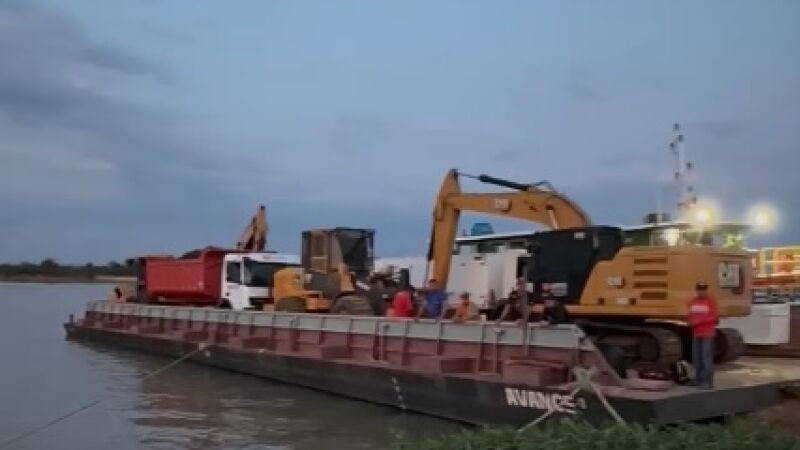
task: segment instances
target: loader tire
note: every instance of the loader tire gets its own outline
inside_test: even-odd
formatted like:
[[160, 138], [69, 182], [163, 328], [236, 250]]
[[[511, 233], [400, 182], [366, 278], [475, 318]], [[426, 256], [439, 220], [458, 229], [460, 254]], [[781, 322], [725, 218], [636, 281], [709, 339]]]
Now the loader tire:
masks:
[[346, 295], [336, 299], [333, 304], [330, 310], [332, 314], [360, 316], [371, 316], [375, 315], [372, 306], [368, 300], [364, 297], [356, 295]]
[[302, 313], [306, 311], [306, 303], [305, 299], [298, 297], [286, 297], [277, 300], [275, 303], [274, 311], [279, 312]]
[[718, 328], [714, 340], [714, 362], [721, 363], [731, 362], [737, 359], [743, 355], [745, 350], [745, 345], [742, 334], [738, 330], [730, 328]]

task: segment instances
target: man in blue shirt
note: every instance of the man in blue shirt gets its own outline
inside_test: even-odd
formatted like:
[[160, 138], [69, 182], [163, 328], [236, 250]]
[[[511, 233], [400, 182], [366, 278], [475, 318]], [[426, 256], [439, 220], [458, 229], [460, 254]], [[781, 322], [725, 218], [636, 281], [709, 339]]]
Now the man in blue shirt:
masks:
[[445, 291], [438, 286], [437, 280], [433, 279], [430, 279], [424, 293], [424, 303], [418, 315], [427, 318], [439, 319], [442, 318], [447, 309], [447, 295]]

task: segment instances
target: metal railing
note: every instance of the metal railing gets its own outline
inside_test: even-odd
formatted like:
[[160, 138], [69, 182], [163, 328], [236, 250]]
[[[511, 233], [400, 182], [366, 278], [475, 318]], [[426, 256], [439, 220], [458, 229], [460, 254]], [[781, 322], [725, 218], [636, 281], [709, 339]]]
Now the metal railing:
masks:
[[376, 336], [378, 329], [382, 338], [388, 337], [425, 339], [437, 342], [448, 341], [532, 347], [561, 348], [590, 351], [596, 350], [593, 343], [586, 336], [582, 329], [574, 325], [554, 325], [542, 326], [528, 323], [527, 329], [513, 323], [437, 321], [431, 319], [409, 320], [382, 317], [248, 311], [236, 311], [207, 308], [151, 305], [102, 301], [88, 303], [87, 312], [105, 314], [189, 321], [206, 324], [211, 323], [303, 331], [333, 332]]

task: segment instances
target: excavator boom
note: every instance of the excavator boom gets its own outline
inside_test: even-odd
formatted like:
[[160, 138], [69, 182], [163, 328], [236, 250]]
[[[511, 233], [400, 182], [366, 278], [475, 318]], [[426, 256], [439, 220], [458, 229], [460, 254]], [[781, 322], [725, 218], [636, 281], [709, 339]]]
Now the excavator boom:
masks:
[[[459, 216], [462, 211], [481, 213], [505, 218], [523, 220], [539, 224], [551, 229], [582, 227], [591, 226], [591, 221], [588, 216], [576, 203], [552, 189], [549, 183], [523, 184], [484, 175], [475, 176], [464, 174], [452, 169], [446, 175], [442, 183], [434, 205], [433, 220], [428, 253], [429, 275], [437, 280], [441, 286], [446, 286], [458, 227]], [[462, 193], [458, 179], [460, 175], [465, 177], [474, 178], [485, 183], [513, 189], [515, 191], [496, 193]]]
[[259, 205], [258, 209], [243, 232], [236, 245], [236, 250], [242, 250], [258, 252], [263, 251], [266, 247], [266, 236], [268, 228], [266, 220], [265, 205]]

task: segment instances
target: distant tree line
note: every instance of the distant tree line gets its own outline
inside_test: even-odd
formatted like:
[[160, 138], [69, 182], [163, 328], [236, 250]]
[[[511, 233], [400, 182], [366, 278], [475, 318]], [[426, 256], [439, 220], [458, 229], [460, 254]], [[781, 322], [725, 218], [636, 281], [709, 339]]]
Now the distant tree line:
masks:
[[128, 258], [124, 262], [110, 261], [104, 265], [100, 265], [92, 263], [80, 264], [76, 265], [70, 264], [61, 264], [52, 258], [47, 258], [38, 263], [25, 262], [13, 264], [4, 263], [0, 265], [0, 276], [36, 276], [92, 279], [98, 276], [135, 276], [138, 268], [137, 260], [133, 258]]

